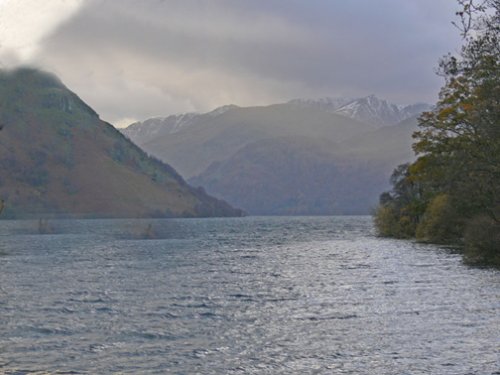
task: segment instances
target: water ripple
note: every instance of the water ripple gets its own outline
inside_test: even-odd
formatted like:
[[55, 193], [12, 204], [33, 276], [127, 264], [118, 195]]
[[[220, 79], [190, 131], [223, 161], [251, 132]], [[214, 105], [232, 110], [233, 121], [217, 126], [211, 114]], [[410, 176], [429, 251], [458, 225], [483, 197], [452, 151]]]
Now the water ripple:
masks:
[[262, 218], [163, 220], [122, 220], [52, 221], [45, 224], [51, 233], [38, 235], [38, 221], [1, 221], [0, 227], [0, 374], [93, 374], [97, 373], [170, 374], [499, 374], [500, 276], [498, 271], [464, 266], [459, 255], [449, 249], [375, 237], [370, 217], [315, 217], [311, 218]]

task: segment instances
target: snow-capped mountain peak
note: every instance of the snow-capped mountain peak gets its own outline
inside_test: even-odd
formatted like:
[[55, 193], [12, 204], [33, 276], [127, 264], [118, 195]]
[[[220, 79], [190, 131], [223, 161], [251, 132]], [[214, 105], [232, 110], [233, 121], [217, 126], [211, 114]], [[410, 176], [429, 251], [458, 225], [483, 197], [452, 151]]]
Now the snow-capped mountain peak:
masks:
[[[431, 106], [422, 103], [405, 106], [393, 104], [374, 95], [361, 98], [334, 98], [326, 97], [318, 99], [295, 99], [286, 103], [296, 108], [333, 113], [358, 120], [374, 127], [379, 127], [396, 124], [429, 109]], [[141, 122], [134, 123], [121, 131], [140, 146], [159, 137], [174, 134], [188, 129], [192, 126], [196, 126], [208, 121], [212, 121], [219, 116], [223, 116], [227, 112], [239, 107], [233, 105], [226, 105], [205, 113], [189, 113], [172, 115], [165, 117], [154, 117]]]
[[382, 100], [373, 95], [371, 95], [366, 97], [357, 99], [343, 106], [336, 110], [336, 113], [362, 121], [371, 124], [380, 126], [398, 123], [404, 119], [400, 109], [395, 105], [384, 100]]
[[189, 127], [201, 118], [212, 118], [222, 115], [228, 111], [238, 107], [234, 105], [226, 105], [205, 113], [200, 113], [192, 112], [188, 113], [171, 115], [164, 117], [153, 117], [146, 120], [134, 123], [130, 125], [125, 129], [121, 129], [122, 133], [131, 139], [138, 140], [138, 144], [141, 145], [160, 136], [163, 136], [177, 133]]
[[172, 134], [177, 132], [184, 126], [192, 121], [192, 119], [200, 115], [196, 113], [184, 113], [186, 114], [172, 115], [165, 117], [154, 117], [141, 122], [137, 122], [130, 125], [121, 131], [130, 138], [133, 136], [138, 136], [142, 139], [151, 139], [160, 134]]
[[294, 99], [288, 103], [304, 108], [311, 108], [339, 114], [378, 127], [389, 125], [393, 125], [429, 109], [429, 105], [421, 103], [404, 106], [391, 103], [374, 95], [364, 97], [355, 99], [349, 98], [334, 98], [308, 99]]

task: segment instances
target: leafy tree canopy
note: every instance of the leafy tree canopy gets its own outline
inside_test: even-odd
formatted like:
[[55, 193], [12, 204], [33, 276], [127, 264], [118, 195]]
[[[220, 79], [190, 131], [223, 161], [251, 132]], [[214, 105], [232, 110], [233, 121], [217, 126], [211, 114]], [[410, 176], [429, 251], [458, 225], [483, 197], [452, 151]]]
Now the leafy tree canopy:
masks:
[[[487, 0], [477, 4], [474, 0], [458, 0], [462, 10], [456, 13], [461, 17], [458, 26], [464, 37], [464, 44], [459, 56], [448, 55], [441, 60], [438, 72], [446, 80], [433, 110], [422, 114], [419, 121], [419, 130], [413, 134], [415, 141], [413, 148], [419, 158], [413, 164], [397, 167], [391, 180], [393, 191], [382, 195], [375, 222], [381, 234], [398, 237], [415, 237], [436, 242], [457, 242], [465, 239], [464, 247], [470, 259], [500, 263], [500, 243], [493, 241], [481, 241], [485, 246], [473, 243], [475, 236], [471, 235], [471, 228], [479, 221], [492, 229], [486, 233], [500, 233], [500, 32], [500, 0]], [[390, 217], [392, 230], [388, 230], [380, 216]]]

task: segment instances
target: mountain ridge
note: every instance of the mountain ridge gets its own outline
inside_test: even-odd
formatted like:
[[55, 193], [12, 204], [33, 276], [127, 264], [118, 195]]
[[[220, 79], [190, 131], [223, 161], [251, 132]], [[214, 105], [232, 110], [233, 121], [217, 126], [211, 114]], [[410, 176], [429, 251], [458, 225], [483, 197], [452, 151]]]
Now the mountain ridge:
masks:
[[[389, 176], [396, 165], [412, 159], [411, 144], [411, 133], [417, 128], [416, 114], [395, 125], [381, 126], [356, 120], [330, 110], [333, 105], [342, 108], [353, 101], [337, 101], [326, 99], [319, 102], [314, 101], [285, 103], [256, 107], [232, 107], [215, 116], [200, 114], [174, 132], [167, 128], [148, 138], [135, 139], [136, 129], [149, 126], [138, 124], [122, 131], [149, 153], [176, 166], [192, 185], [203, 186], [208, 193], [222, 198], [252, 214], [263, 215], [295, 215], [368, 214], [377, 202], [379, 193], [388, 187]], [[412, 107], [415, 113], [419, 105]]]
[[327, 97], [316, 99], [294, 99], [284, 103], [277, 103], [266, 106], [252, 107], [241, 107], [231, 104], [222, 106], [205, 113], [193, 112], [154, 117], [141, 121], [134, 122], [125, 128], [119, 129], [128, 137], [143, 146], [149, 140], [153, 139], [159, 134], [171, 134], [180, 131], [182, 127], [188, 127], [193, 123], [201, 121], [208, 116], [217, 116], [234, 109], [255, 108], [263, 108], [275, 106], [291, 105], [300, 109], [315, 110], [344, 116], [364, 123], [372, 127], [379, 127], [395, 125], [430, 109], [431, 105], [424, 103], [417, 103], [406, 105], [397, 105], [373, 95], [359, 98], [337, 98]]

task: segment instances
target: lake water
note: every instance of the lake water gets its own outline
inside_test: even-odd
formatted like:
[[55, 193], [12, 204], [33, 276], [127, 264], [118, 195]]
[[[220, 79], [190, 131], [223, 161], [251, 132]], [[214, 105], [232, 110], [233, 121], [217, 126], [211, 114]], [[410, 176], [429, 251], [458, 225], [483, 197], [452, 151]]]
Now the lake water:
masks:
[[38, 373], [105, 374], [110, 373], [143, 374], [495, 374], [500, 374], [500, 274], [499, 270], [472, 268], [462, 264], [460, 255], [438, 247], [375, 237], [370, 217], [248, 218], [230, 219], [129, 220], [0, 221], [0, 373], [16, 375]]

